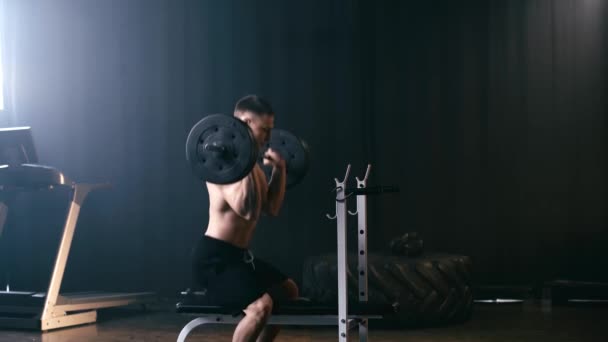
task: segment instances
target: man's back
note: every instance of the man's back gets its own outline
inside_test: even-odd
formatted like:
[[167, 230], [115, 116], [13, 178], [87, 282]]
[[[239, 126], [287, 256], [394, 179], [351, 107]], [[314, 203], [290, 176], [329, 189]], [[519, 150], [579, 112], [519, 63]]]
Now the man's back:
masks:
[[242, 248], [247, 248], [260, 215], [262, 211], [267, 205], [267, 195], [268, 187], [265, 175], [259, 166], [256, 164], [251, 173], [241, 180], [235, 183], [222, 185], [219, 184], [207, 183], [210, 201], [209, 212], [209, 223], [207, 227], [205, 235], [227, 242]]

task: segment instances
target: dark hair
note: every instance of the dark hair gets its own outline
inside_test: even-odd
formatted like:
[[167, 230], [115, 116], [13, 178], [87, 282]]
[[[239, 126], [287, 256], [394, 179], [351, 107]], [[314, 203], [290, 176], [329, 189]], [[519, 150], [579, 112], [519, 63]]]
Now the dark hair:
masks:
[[235, 111], [249, 111], [255, 114], [260, 115], [265, 114], [274, 115], [273, 110], [269, 102], [262, 98], [256, 95], [247, 95], [239, 100], [236, 104]]

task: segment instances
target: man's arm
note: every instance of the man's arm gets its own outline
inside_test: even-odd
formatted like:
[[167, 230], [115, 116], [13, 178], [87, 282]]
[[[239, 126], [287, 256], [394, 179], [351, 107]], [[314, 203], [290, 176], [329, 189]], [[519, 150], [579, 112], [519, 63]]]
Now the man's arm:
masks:
[[259, 205], [259, 197], [256, 190], [254, 178], [251, 173], [244, 178], [234, 183], [221, 185], [219, 184], [210, 184], [210, 186], [216, 186], [221, 193], [224, 199], [236, 214], [247, 220], [251, 220], [256, 213]]
[[269, 163], [273, 165], [271, 176], [268, 186], [268, 190], [266, 204], [264, 212], [271, 216], [277, 216], [282, 206], [285, 194], [286, 180], [286, 169], [285, 162], [280, 155], [271, 149], [270, 148], [267, 154], [270, 158]]

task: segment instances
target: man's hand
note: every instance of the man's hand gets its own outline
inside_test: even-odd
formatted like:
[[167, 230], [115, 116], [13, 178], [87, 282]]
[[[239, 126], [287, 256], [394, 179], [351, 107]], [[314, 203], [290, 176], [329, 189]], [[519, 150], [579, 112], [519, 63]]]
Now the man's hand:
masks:
[[271, 165], [276, 168], [283, 169], [285, 169], [286, 165], [285, 161], [279, 153], [271, 148], [268, 148], [264, 155], [263, 162], [264, 165]]
[[286, 178], [286, 162], [277, 151], [270, 148], [264, 153], [264, 165], [270, 165], [273, 167], [268, 186], [266, 206], [264, 211], [271, 216], [277, 216], [282, 205], [285, 193]]

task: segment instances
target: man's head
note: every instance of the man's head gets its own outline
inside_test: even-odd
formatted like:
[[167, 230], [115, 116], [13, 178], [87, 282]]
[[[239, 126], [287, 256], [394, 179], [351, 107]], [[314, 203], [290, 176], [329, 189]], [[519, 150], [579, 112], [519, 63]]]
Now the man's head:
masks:
[[269, 141], [272, 128], [274, 127], [274, 113], [269, 102], [255, 95], [247, 95], [238, 101], [235, 107], [234, 116], [245, 122], [250, 127], [257, 142], [260, 148]]

